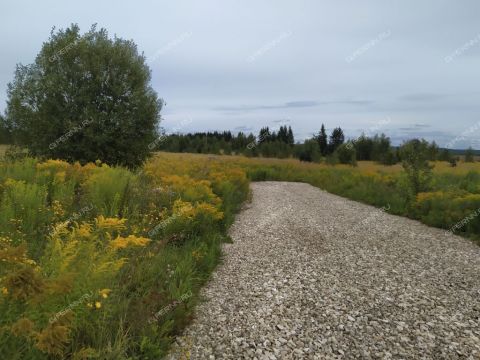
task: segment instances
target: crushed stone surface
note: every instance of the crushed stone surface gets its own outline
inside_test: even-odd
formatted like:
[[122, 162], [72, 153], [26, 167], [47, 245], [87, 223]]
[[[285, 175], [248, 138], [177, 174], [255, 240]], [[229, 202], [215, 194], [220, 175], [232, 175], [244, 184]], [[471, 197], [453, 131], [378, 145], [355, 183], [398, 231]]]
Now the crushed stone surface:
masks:
[[253, 199], [237, 217], [230, 231], [234, 243], [224, 245], [224, 259], [202, 291], [204, 302], [197, 307], [195, 319], [182, 336], [177, 339], [168, 358], [173, 359], [430, 359], [480, 359], [480, 247], [468, 240], [406, 218], [390, 215], [380, 209], [343, 198], [303, 183], [264, 182], [252, 183]]

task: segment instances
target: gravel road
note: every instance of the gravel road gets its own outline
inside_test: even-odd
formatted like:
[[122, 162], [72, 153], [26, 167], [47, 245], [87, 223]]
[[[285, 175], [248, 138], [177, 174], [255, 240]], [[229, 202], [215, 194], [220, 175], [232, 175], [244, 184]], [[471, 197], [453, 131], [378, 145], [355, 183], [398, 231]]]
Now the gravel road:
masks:
[[464, 239], [408, 219], [387, 214], [381, 210], [328, 193], [306, 184], [277, 182], [252, 183], [253, 199], [238, 216], [230, 231], [234, 242], [224, 246], [224, 260], [202, 292], [205, 300], [197, 309], [196, 318], [173, 348], [170, 358], [179, 360], [187, 350], [193, 359], [332, 359], [337, 358], [426, 359], [480, 359], [480, 247]]

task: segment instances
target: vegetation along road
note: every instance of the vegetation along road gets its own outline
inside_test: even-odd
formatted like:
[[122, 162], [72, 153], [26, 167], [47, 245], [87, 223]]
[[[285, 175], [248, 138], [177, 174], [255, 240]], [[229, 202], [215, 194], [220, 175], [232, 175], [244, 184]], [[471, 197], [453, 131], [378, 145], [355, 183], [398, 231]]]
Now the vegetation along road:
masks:
[[233, 243], [225, 245], [224, 261], [203, 291], [205, 302], [198, 307], [195, 320], [182, 337], [178, 338], [170, 358], [182, 358], [186, 355], [194, 359], [242, 359], [405, 358], [433, 358], [442, 359], [463, 358], [478, 359], [480, 355], [480, 248], [470, 241], [406, 218], [390, 215], [379, 209], [333, 195], [306, 184], [277, 182], [252, 183], [253, 199], [239, 215], [231, 230]]

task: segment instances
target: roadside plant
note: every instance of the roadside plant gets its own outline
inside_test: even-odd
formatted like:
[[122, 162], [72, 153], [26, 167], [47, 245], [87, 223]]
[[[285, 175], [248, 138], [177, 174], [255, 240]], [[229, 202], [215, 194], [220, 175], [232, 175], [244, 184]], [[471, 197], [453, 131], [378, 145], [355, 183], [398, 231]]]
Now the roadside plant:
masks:
[[402, 166], [407, 177], [411, 193], [415, 196], [422, 191], [427, 191], [432, 175], [432, 170], [433, 166], [429, 164], [429, 144], [426, 140], [413, 139], [403, 144], [399, 150], [402, 161]]

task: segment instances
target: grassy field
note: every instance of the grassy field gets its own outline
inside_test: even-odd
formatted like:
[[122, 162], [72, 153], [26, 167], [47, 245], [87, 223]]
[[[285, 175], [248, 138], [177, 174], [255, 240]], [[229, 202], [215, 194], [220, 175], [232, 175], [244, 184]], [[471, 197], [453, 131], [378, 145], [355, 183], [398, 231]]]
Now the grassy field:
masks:
[[[408, 185], [407, 180], [401, 165], [386, 166], [368, 161], [358, 162], [358, 166], [317, 164], [313, 163], [301, 162], [295, 159], [249, 158], [241, 156], [230, 156], [208, 155], [209, 159], [228, 164], [233, 164], [246, 172], [249, 179], [253, 181], [261, 181], [268, 180], [305, 182], [339, 195], [375, 206], [388, 208], [391, 213], [419, 220], [430, 226], [439, 227], [457, 234], [470, 237], [477, 240], [480, 238], [480, 200], [480, 162], [469, 163], [459, 162], [456, 167], [451, 167], [448, 162], [433, 162], [433, 174], [427, 191], [413, 195]], [[207, 155], [198, 155], [190, 154], [191, 159], [204, 159]], [[181, 157], [181, 154], [170, 154], [171, 158]], [[163, 152], [160, 156], [166, 156]]]
[[198, 291], [220, 259], [220, 244], [227, 240], [226, 230], [239, 206], [248, 196], [248, 181], [244, 172], [233, 164], [221, 161], [163, 154], [151, 160], [139, 173], [99, 164], [78, 165], [56, 160], [41, 162], [34, 159], [0, 163], [0, 301], [0, 352], [5, 359], [95, 358], [106, 359], [159, 359], [164, 355], [171, 341], [191, 319], [192, 310], [198, 299]]
[[302, 163], [296, 160], [256, 159], [236, 158], [236, 162], [247, 171], [249, 178], [254, 181], [271, 180], [305, 182], [339, 195], [368, 204], [388, 208], [391, 213], [417, 219], [428, 225], [437, 227], [478, 240], [480, 236], [480, 171], [480, 163], [468, 163], [460, 162], [456, 167], [452, 167], [446, 162], [433, 162], [433, 174], [427, 190], [416, 195], [412, 194], [401, 165], [385, 166], [369, 162], [359, 162], [357, 167], [342, 165], [330, 166], [323, 164]]
[[9, 145], [4, 145], [0, 144], [0, 158], [3, 157], [8, 146]]
[[460, 163], [454, 168], [443, 162], [436, 162], [429, 191], [411, 197], [400, 165], [387, 167], [370, 162], [360, 162], [358, 167], [303, 163], [292, 159], [286, 160], [206, 155], [159, 153], [137, 172], [98, 163], [81, 166], [56, 160], [40, 161], [29, 158], [0, 164], [0, 336], [0, 353], [7, 359], [91, 358], [112, 359], [157, 359], [165, 354], [172, 340], [191, 320], [193, 308], [198, 301], [198, 292], [220, 260], [220, 244], [228, 239], [226, 232], [242, 202], [248, 198], [249, 181], [273, 180], [306, 182], [336, 194], [380, 207], [389, 208], [389, 212], [417, 219], [427, 224], [472, 237], [480, 235], [480, 221], [476, 211], [480, 208], [480, 163]]

